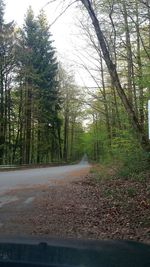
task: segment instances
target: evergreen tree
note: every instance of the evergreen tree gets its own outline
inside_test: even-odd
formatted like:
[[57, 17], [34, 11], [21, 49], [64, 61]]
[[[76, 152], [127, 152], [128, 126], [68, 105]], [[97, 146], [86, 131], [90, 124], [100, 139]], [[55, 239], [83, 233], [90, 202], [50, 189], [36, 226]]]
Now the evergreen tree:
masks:
[[[52, 45], [51, 36], [46, 16], [42, 9], [37, 19], [38, 27], [37, 41], [36, 54], [37, 54], [35, 67], [37, 72], [38, 76], [37, 84], [39, 89], [39, 97], [40, 101], [38, 123], [38, 147], [41, 147], [41, 141], [45, 136], [47, 139], [51, 138], [49, 145], [51, 147], [47, 147], [47, 154], [49, 149], [51, 150], [51, 156], [52, 160], [55, 155], [52, 154], [56, 151], [60, 144], [59, 136], [60, 126], [60, 121], [58, 117], [59, 105], [59, 99], [58, 82], [56, 78], [58, 66], [57, 61], [55, 55], [55, 50]], [[39, 157], [41, 153], [38, 153], [38, 161], [40, 161]], [[42, 137], [41, 129], [44, 132]], [[59, 153], [60, 149], [56, 152]]]
[[2, 29], [2, 26], [4, 22], [4, 1], [2, 0], [0, 0], [0, 29]]
[[12, 70], [14, 67], [14, 26], [13, 22], [12, 22], [5, 24], [4, 19], [4, 9], [5, 5], [3, 0], [0, 0], [0, 164], [5, 163], [6, 160], [7, 162], [7, 150], [10, 148], [11, 144], [11, 138], [10, 115], [11, 105], [10, 92], [11, 88], [10, 84], [11, 82]]
[[4, 120], [4, 94], [3, 77], [3, 60], [4, 56], [3, 49], [3, 23], [4, 17], [3, 19], [4, 13], [4, 4], [2, 0], [0, 0], [0, 163], [2, 163], [2, 159], [4, 150]]
[[[46, 17], [43, 11], [41, 11], [37, 19], [35, 18], [31, 7], [29, 7], [27, 13], [23, 30], [21, 34], [20, 47], [20, 52], [18, 55], [19, 77], [21, 80], [21, 87], [23, 91], [23, 98], [24, 106], [22, 109], [22, 121], [24, 122], [22, 128], [22, 133], [20, 133], [21, 154], [23, 154], [22, 162], [27, 163], [36, 162], [40, 162], [44, 160], [49, 161], [53, 158], [53, 151], [57, 151], [56, 155], [60, 153], [60, 148], [56, 149], [60, 143], [59, 137], [60, 127], [60, 121], [58, 117], [59, 105], [58, 83], [56, 78], [57, 74], [57, 63], [55, 55], [55, 50], [52, 45], [51, 36], [49, 32], [49, 28]], [[42, 157], [43, 155], [47, 158], [46, 159]]]
[[23, 104], [22, 117], [23, 124], [21, 128], [21, 133], [20, 131], [21, 139], [20, 141], [21, 145], [21, 154], [22, 160], [21, 158], [22, 163], [30, 164], [31, 160], [31, 143], [32, 125], [33, 109], [32, 111], [33, 103], [33, 96], [35, 91], [36, 75], [36, 71], [34, 67], [34, 62], [36, 57], [35, 48], [35, 43], [37, 31], [37, 24], [31, 7], [29, 7], [29, 8], [26, 15], [25, 22], [22, 32], [21, 31], [20, 50], [18, 55], [19, 75], [19, 80], [21, 80], [21, 86], [20, 90], [22, 89], [21, 93], [24, 94], [20, 97], [22, 97]]

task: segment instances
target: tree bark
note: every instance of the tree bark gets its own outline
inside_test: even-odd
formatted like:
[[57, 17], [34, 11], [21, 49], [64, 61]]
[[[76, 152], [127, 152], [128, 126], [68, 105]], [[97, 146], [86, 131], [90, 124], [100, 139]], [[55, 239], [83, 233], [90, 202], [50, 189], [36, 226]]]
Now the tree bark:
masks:
[[64, 143], [63, 154], [63, 158], [66, 162], [68, 158], [68, 126], [69, 122], [68, 113], [68, 107], [65, 112], [65, 116], [64, 127]]
[[138, 135], [141, 145], [142, 146], [144, 150], [146, 150], [150, 151], [150, 147], [148, 139], [142, 128], [130, 103], [121, 85], [119, 77], [116, 68], [111, 59], [110, 54], [107, 48], [104, 36], [102, 31], [97, 17], [95, 13], [90, 0], [80, 0], [85, 7], [92, 21], [98, 41], [102, 50], [104, 58], [105, 61], [111, 77], [113, 83], [115, 87], [128, 115], [134, 129]]
[[128, 22], [128, 15], [126, 7], [126, 4], [124, 0], [123, 3], [123, 13], [125, 29], [126, 39], [126, 43], [127, 59], [127, 72], [128, 76], [127, 74], [128, 84], [128, 98], [131, 106], [132, 105], [133, 107], [133, 102], [132, 85], [132, 63], [133, 65], [132, 56], [131, 43], [130, 38], [130, 34]]

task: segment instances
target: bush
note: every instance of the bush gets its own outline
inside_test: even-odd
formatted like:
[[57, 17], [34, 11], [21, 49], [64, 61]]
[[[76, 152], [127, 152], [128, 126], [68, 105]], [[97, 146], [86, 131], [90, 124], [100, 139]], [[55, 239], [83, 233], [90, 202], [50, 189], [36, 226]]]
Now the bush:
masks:
[[142, 181], [144, 177], [142, 173], [141, 175], [139, 174], [145, 171], [150, 170], [150, 157], [149, 153], [141, 151], [138, 151], [138, 153], [135, 153], [133, 152], [127, 155], [129, 156], [125, 157], [124, 157], [123, 161], [123, 165], [122, 166], [118, 171], [118, 175], [124, 178], [135, 178], [137, 177], [140, 182], [140, 180]]

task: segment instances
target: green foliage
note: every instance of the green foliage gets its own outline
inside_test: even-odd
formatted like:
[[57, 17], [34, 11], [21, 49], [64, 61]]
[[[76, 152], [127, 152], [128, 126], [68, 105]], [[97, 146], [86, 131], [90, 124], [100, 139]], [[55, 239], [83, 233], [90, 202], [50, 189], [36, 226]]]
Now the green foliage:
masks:
[[[50, 35], [47, 19], [43, 11], [42, 10], [36, 19], [30, 6], [25, 19], [24, 28], [23, 28], [20, 41], [21, 47], [18, 60], [19, 62], [19, 79], [21, 79], [24, 86], [23, 92], [24, 96], [23, 100], [25, 105], [25, 112], [22, 116], [26, 116], [27, 122], [25, 132], [25, 138], [24, 142], [29, 155], [27, 160], [25, 157], [25, 162], [30, 161], [46, 162], [52, 160], [56, 157], [59, 158], [59, 143], [57, 133], [60, 127], [60, 120], [58, 114], [59, 108], [58, 82], [56, 78], [58, 67], [57, 61], [55, 55], [55, 50], [52, 45], [51, 34]], [[34, 129], [34, 140], [31, 139], [31, 133]]]
[[149, 153], [145, 153], [147, 152], [141, 150], [138, 151], [134, 150], [136, 151], [132, 151], [132, 153], [128, 154], [126, 158], [125, 156], [123, 160], [122, 159], [123, 164], [121, 169], [118, 172], [118, 176], [128, 179], [128, 178], [132, 179], [136, 179], [140, 181], [142, 181], [144, 180], [144, 176], [142, 173], [142, 172], [150, 169], [150, 157]]
[[92, 174], [92, 175], [96, 181], [96, 182], [100, 183], [101, 182], [106, 182], [106, 181], [114, 179], [115, 176], [116, 178], [116, 173], [120, 165], [119, 163], [109, 162], [109, 165], [108, 163], [106, 164], [97, 163], [96, 166], [93, 166], [90, 171]]
[[[8, 163], [22, 164], [37, 163], [46, 163], [56, 161], [68, 160], [73, 161], [81, 159], [84, 153], [84, 132], [82, 124], [82, 119], [81, 96], [79, 89], [75, 84], [73, 76], [62, 70], [61, 76], [58, 70], [58, 65], [54, 46], [47, 19], [43, 9], [36, 18], [32, 9], [33, 8], [29, 7], [25, 19], [23, 27], [15, 32], [15, 46], [9, 50], [13, 53], [12, 58], [7, 47], [7, 56], [0, 54], [1, 58], [0, 65], [4, 64], [4, 58], [7, 64], [7, 68], [10, 72], [11, 76], [6, 78], [14, 78], [8, 88], [4, 85], [7, 90], [8, 95], [6, 95], [4, 90], [0, 93], [3, 97], [3, 102], [0, 108], [2, 107], [0, 121], [3, 125], [2, 129], [5, 134], [0, 140], [0, 151], [3, 157], [3, 162]], [[7, 41], [4, 35], [0, 35], [1, 47], [9, 41], [9, 33], [12, 37], [12, 24], [5, 25], [7, 30]], [[3, 1], [1, 1], [1, 10], [0, 17], [4, 15], [3, 5]], [[4, 99], [9, 100], [7, 110], [4, 104]], [[11, 69], [8, 62], [13, 62], [15, 68]], [[67, 155], [63, 158], [65, 148]], [[4, 122], [6, 122], [7, 126], [4, 126]], [[66, 124], [66, 134], [64, 130]], [[8, 127], [8, 133], [6, 130]]]
[[123, 195], [125, 195], [131, 198], [135, 197], [137, 194], [136, 189], [130, 186], [127, 188], [111, 188], [105, 187], [107, 188], [103, 189], [102, 195], [105, 197], [111, 197], [115, 199], [122, 200]]
[[[12, 152], [11, 134], [10, 129], [11, 131], [10, 123], [11, 125], [11, 119], [10, 115], [12, 108], [12, 103], [10, 91], [11, 91], [11, 82], [13, 79], [13, 72], [15, 59], [14, 54], [15, 49], [14, 40], [15, 33], [14, 30], [14, 24], [13, 22], [5, 23], [4, 16], [5, 6], [4, 1], [1, 0], [0, 3], [0, 164], [6, 163], [7, 162], [7, 158], [11, 158], [10, 157], [5, 155], [7, 154], [11, 154]], [[7, 152], [10, 150], [10, 153]]]
[[4, 22], [4, 6], [5, 8], [4, 1], [2, 0], [0, 0], [0, 29], [3, 24]]
[[[93, 76], [98, 87], [93, 94], [93, 88], [89, 100], [88, 107], [84, 102], [88, 101], [88, 97], [83, 95], [82, 89], [76, 86], [73, 75], [68, 74], [57, 62], [55, 50], [47, 19], [43, 9], [36, 18], [31, 7], [27, 11], [23, 28], [14, 34], [13, 24], [4, 24], [4, 2], [0, 0], [0, 34], [0, 55], [0, 73], [7, 73], [1, 77], [0, 100], [0, 127], [1, 131], [0, 136], [0, 158], [3, 154], [4, 161], [11, 163], [35, 163], [55, 161], [75, 161], [80, 159], [85, 152], [91, 161], [103, 163], [109, 171], [104, 168], [95, 173], [96, 180], [106, 179], [113, 176], [112, 166], [119, 162], [117, 175], [126, 178], [144, 180], [144, 170], [149, 169], [149, 155], [142, 150], [135, 131], [131, 130], [131, 124], [109, 76], [101, 52], [96, 50], [96, 57], [97, 77]], [[105, 19], [105, 23], [100, 23], [105, 31], [105, 36], [111, 59], [116, 60], [122, 87], [128, 99], [132, 95], [131, 104], [138, 122], [146, 133], [147, 125], [147, 101], [149, 97], [150, 80], [149, 75], [150, 68], [149, 61], [149, 38], [147, 25], [143, 21], [146, 11], [142, 12], [141, 3], [137, 11], [133, 2], [127, 5], [126, 1], [119, 2], [95, 1], [96, 14], [102, 14], [101, 19], [105, 18], [108, 14], [112, 15], [112, 21]], [[89, 127], [83, 128], [84, 115], [89, 116]], [[95, 44], [94, 48], [98, 47], [91, 28], [87, 27]], [[141, 41], [138, 45], [138, 31], [137, 22], [140, 26]], [[127, 11], [127, 22], [124, 21], [124, 12], [120, 12], [121, 8]], [[114, 22], [115, 31], [111, 27], [110, 22]], [[130, 46], [127, 40], [127, 28], [130, 41]], [[118, 15], [122, 20], [122, 24], [118, 23]], [[111, 9], [111, 3], [113, 8], [113, 15]], [[130, 51], [133, 58], [128, 55]], [[131, 189], [128, 194], [133, 194]], [[133, 14], [132, 23], [130, 18]]]

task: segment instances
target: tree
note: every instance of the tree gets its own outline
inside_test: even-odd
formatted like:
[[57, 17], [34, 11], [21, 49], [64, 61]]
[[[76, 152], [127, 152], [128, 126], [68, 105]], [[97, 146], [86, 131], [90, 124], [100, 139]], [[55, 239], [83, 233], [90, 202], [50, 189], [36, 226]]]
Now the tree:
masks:
[[21, 118], [20, 122], [22, 126], [20, 128], [20, 147], [22, 162], [27, 164], [33, 162], [51, 161], [54, 156], [60, 158], [60, 149], [56, 150], [57, 145], [59, 142], [60, 122], [58, 113], [60, 108], [57, 75], [57, 61], [55, 55], [55, 50], [52, 45], [51, 36], [46, 17], [42, 10], [36, 19], [30, 6], [27, 13], [24, 27], [19, 38], [18, 47], [18, 80], [20, 84], [18, 89], [20, 92], [20, 101], [23, 101], [24, 105], [21, 109]]
[[4, 22], [4, 5], [5, 7], [3, 0], [0, 0], [0, 164], [4, 163], [7, 158], [7, 150], [10, 148], [11, 144], [11, 131], [10, 122], [11, 100], [10, 91], [11, 89], [12, 71], [14, 67], [14, 24], [13, 22], [7, 23]]
[[133, 127], [136, 131], [139, 137], [140, 142], [142, 146], [145, 150], [150, 150], [149, 142], [147, 136], [143, 130], [143, 129], [139, 122], [135, 112], [132, 106], [123, 89], [117, 72], [116, 67], [112, 60], [108, 49], [106, 43], [105, 38], [100, 26], [99, 21], [94, 10], [92, 6], [92, 2], [89, 0], [81, 0], [81, 1], [88, 13], [92, 21], [95, 31], [97, 38], [103, 54], [104, 59], [106, 63], [113, 84], [116, 89], [121, 100], [126, 110], [131, 121]]
[[[37, 72], [38, 78], [37, 85], [39, 89], [38, 92], [38, 98], [40, 99], [39, 110], [38, 125], [39, 123], [38, 136], [38, 141], [40, 144], [40, 138], [43, 138], [40, 133], [41, 125], [51, 125], [50, 129], [49, 127], [50, 134], [49, 138], [51, 138], [51, 156], [52, 160], [55, 156], [61, 159], [60, 136], [60, 127], [61, 123], [58, 115], [60, 108], [59, 85], [57, 78], [58, 66], [55, 54], [55, 50], [52, 45], [51, 36], [49, 32], [49, 28], [48, 24], [47, 19], [43, 10], [41, 10], [40, 14], [37, 21], [38, 25], [37, 47], [36, 56], [36, 60], [35, 67]], [[44, 135], [47, 135], [47, 130], [45, 127], [45, 131]], [[57, 151], [57, 155], [53, 152]], [[59, 147], [58, 152], [57, 147]]]
[[[114, 41], [114, 45], [116, 38], [116, 34], [112, 17], [113, 10], [113, 6], [117, 7], [123, 4], [123, 9], [124, 21], [126, 25], [126, 42], [128, 49], [127, 53], [128, 61], [128, 87], [131, 86], [128, 89], [128, 95], [126, 94], [120, 79], [119, 74], [117, 70], [116, 61], [117, 60], [113, 61], [113, 55], [109, 49], [109, 42], [107, 38], [104, 34], [103, 25], [100, 23], [102, 15], [98, 12], [97, 8], [102, 4], [96, 1], [84, 0], [80, 0], [87, 13], [91, 19], [95, 32], [98, 43], [102, 51], [103, 57], [108, 69], [112, 82], [112, 86], [117, 92], [127, 113], [133, 128], [138, 136], [141, 145], [144, 149], [149, 151], [150, 147], [148, 139], [142, 124], [143, 116], [141, 109], [141, 119], [138, 118], [137, 110], [134, 109], [132, 97], [132, 85], [131, 84], [134, 73], [133, 72], [133, 61], [129, 59], [129, 55], [131, 55], [130, 38], [130, 34], [128, 24], [128, 15], [126, 5], [126, 1], [122, 0], [120, 4], [118, 1], [109, 1], [110, 6], [111, 10], [109, 14], [114, 34], [115, 34]], [[140, 91], [141, 93], [141, 107], [143, 104], [142, 87]], [[136, 89], [134, 85], [134, 96]], [[145, 3], [146, 7], [149, 6]], [[136, 97], [135, 99], [135, 105], [136, 103]], [[106, 19], [104, 24], [106, 24]], [[115, 48], [114, 52], [117, 50]], [[74, 2], [70, 3], [73, 4]]]
[[[73, 75], [68, 73], [62, 66], [63, 65], [59, 64], [59, 75], [60, 87], [60, 91], [62, 102], [62, 108], [61, 113], [63, 124], [62, 123], [63, 129], [62, 129], [63, 151], [63, 159], [64, 161], [73, 160], [73, 161], [78, 159], [78, 158], [82, 156], [81, 154], [83, 154], [81, 142], [80, 135], [82, 135], [83, 129], [82, 122], [83, 114], [82, 110], [83, 102], [83, 98], [82, 93], [76, 84]], [[78, 145], [77, 147], [77, 143], [79, 143]], [[81, 144], [81, 149], [80, 147]]]
[[21, 141], [22, 151], [23, 155], [21, 156], [22, 158], [22, 162], [25, 163], [29, 164], [31, 161], [31, 145], [32, 119], [32, 115], [33, 97], [35, 89], [35, 83], [37, 76], [36, 71], [34, 65], [36, 53], [35, 50], [35, 46], [36, 46], [35, 42], [37, 34], [37, 24], [34, 18], [34, 15], [32, 10], [30, 6], [29, 8], [25, 19], [25, 22], [24, 27], [21, 33], [20, 45], [20, 49], [18, 57], [19, 75], [18, 79], [20, 79], [22, 85], [21, 89], [23, 90], [23, 99], [24, 103], [23, 112], [22, 116], [23, 124], [21, 128]]

